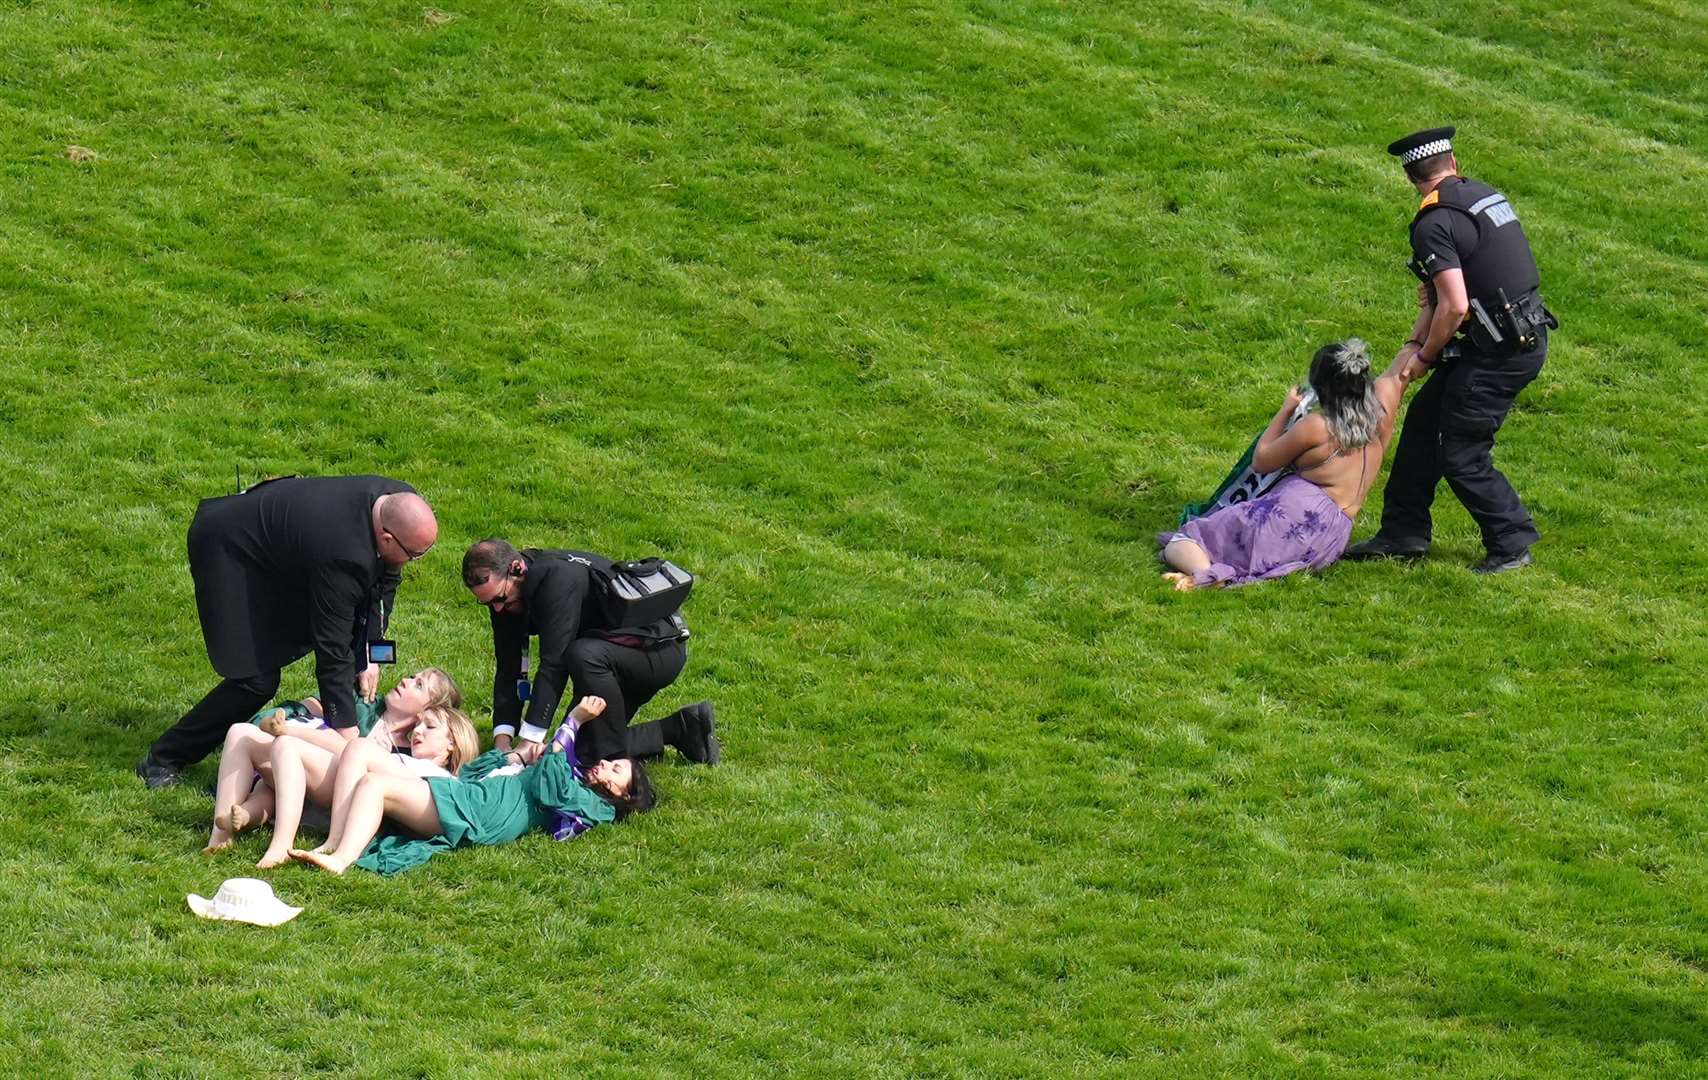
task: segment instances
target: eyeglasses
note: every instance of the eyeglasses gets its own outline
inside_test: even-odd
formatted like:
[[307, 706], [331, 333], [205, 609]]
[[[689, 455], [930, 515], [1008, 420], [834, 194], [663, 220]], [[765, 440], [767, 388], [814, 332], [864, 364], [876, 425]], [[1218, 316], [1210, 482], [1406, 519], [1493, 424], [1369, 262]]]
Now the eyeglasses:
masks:
[[413, 551], [408, 547], [393, 533], [387, 530], [386, 533], [398, 547], [401, 550], [405, 553], [409, 561], [415, 561], [425, 556], [432, 548], [432, 544], [418, 552]]

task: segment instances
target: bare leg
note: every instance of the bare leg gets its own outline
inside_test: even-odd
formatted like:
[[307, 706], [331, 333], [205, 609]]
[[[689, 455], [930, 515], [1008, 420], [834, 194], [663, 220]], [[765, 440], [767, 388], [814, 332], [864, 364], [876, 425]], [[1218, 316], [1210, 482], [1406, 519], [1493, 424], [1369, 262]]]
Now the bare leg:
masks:
[[230, 821], [231, 810], [250, 795], [258, 759], [267, 757], [273, 739], [251, 724], [237, 724], [228, 728], [217, 773], [215, 802], [214, 825], [204, 852], [212, 852], [229, 846], [236, 831]]
[[1168, 543], [1163, 552], [1164, 560], [1177, 570], [1189, 574], [1208, 569], [1212, 565], [1208, 555], [1198, 543], [1186, 538], [1178, 538]]
[[1195, 573], [1209, 569], [1212, 563], [1203, 548], [1195, 541], [1182, 537], [1171, 541], [1163, 550], [1163, 560], [1179, 572], [1163, 574], [1164, 579], [1171, 581], [1177, 591], [1189, 591], [1196, 587]]
[[312, 794], [316, 802], [325, 803], [331, 795], [329, 776], [332, 766], [332, 754], [298, 739], [276, 739], [272, 747], [272, 784], [274, 788], [276, 821], [272, 839], [266, 851], [256, 865], [262, 869], [276, 867], [287, 861], [300, 824], [304, 800]]
[[[364, 743], [364, 748], [347, 750], [340, 761], [334, 782], [333, 813], [326, 842], [313, 850], [320, 853], [330, 853], [336, 849], [341, 839], [342, 823], [355, 788], [365, 776], [378, 775], [407, 779], [419, 779], [415, 772], [397, 761], [392, 753], [374, 744]], [[340, 802], [340, 786], [349, 789]]]
[[332, 853], [292, 850], [289, 856], [340, 875], [358, 858], [377, 832], [382, 821], [388, 817], [423, 836], [437, 835], [443, 829], [427, 782], [417, 778], [392, 776], [375, 773], [364, 777], [351, 796], [341, 839], [337, 848]]
[[368, 773], [376, 760], [388, 757], [378, 746], [365, 740], [350, 742], [338, 759], [332, 790], [331, 821], [326, 842], [317, 850], [328, 853], [336, 849], [342, 836], [344, 817], [348, 813], [350, 800], [357, 786]]

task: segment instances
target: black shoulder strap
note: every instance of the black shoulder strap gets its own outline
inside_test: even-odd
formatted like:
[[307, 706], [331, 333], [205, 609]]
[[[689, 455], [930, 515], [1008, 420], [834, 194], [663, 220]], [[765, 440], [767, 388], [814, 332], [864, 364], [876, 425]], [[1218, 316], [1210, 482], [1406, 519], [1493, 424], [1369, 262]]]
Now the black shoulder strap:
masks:
[[[1442, 189], [1450, 182], [1455, 181], [1460, 187], [1472, 182], [1462, 177], [1453, 177], [1425, 197], [1413, 219], [1411, 230], [1413, 234], [1427, 212], [1437, 209], [1453, 210], [1468, 218], [1476, 232], [1478, 249], [1483, 246], [1486, 234], [1480, 215], [1474, 212], [1471, 205], [1467, 205], [1459, 198], [1457, 190], [1448, 192], [1444, 198]], [[1468, 261], [1477, 249], [1467, 252], [1459, 252], [1462, 263]], [[1423, 281], [1428, 279], [1414, 267], [1414, 271]]]

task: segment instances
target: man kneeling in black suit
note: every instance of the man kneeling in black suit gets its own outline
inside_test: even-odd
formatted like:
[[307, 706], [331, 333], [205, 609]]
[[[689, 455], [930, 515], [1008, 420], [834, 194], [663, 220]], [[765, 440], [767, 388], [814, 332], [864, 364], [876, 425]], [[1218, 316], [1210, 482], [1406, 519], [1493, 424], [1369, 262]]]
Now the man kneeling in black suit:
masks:
[[[640, 627], [608, 626], [593, 568], [608, 570], [613, 561], [593, 553], [563, 550], [517, 549], [503, 539], [491, 538], [472, 544], [463, 558], [463, 580], [477, 601], [489, 609], [494, 641], [493, 728], [499, 749], [515, 748], [530, 760], [539, 754], [560, 703], [595, 696], [606, 700], [605, 713], [581, 727], [575, 738], [577, 760], [586, 767], [609, 757], [658, 755], [670, 745], [694, 763], [716, 764], [722, 751], [714, 732], [714, 710], [709, 700], [692, 704], [661, 720], [629, 727], [638, 709], [677, 678], [686, 663], [688, 629], [678, 614]], [[539, 667], [529, 693], [525, 667], [530, 636], [539, 636]], [[523, 694], [528, 694], [526, 717], [523, 713]]]

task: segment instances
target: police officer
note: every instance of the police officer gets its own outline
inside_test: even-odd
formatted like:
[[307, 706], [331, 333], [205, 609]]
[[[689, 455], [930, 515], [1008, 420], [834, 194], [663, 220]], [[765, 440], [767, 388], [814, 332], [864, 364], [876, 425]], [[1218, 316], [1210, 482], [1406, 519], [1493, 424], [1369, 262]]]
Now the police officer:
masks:
[[356, 736], [355, 697], [373, 698], [379, 673], [369, 643], [383, 643], [403, 565], [425, 555], [436, 541], [438, 526], [430, 506], [407, 484], [379, 476], [281, 478], [258, 484], [239, 494], [201, 501], [190, 527], [187, 546], [199, 617], [210, 662], [223, 681], [153, 743], [135, 771], [152, 788], [177, 784], [181, 771], [219, 746], [227, 729], [268, 703], [278, 688], [282, 668], [312, 651], [326, 722], [347, 739]]
[[[659, 721], [628, 727], [634, 713], [678, 676], [685, 664], [687, 625], [674, 615], [642, 627], [608, 626], [591, 571], [596, 564], [608, 570], [612, 560], [590, 552], [515, 548], [504, 539], [490, 538], [471, 545], [463, 559], [463, 581], [477, 601], [490, 610], [495, 654], [493, 705], [495, 744], [507, 751], [516, 737], [525, 760], [537, 757], [561, 701], [565, 711], [584, 696], [595, 695], [607, 702], [603, 715], [583, 725], [575, 737], [576, 757], [586, 768], [607, 757], [656, 755], [671, 745], [691, 761], [715, 765], [721, 754], [711, 702], [697, 702]], [[539, 636], [539, 667], [531, 684], [525, 718], [520, 690], [524, 684], [529, 637]]]
[[1506, 197], [1489, 186], [1460, 175], [1451, 144], [1454, 127], [1418, 131], [1388, 145], [1423, 200], [1410, 226], [1413, 271], [1420, 280], [1418, 318], [1400, 353], [1412, 375], [1434, 370], [1409, 406], [1385, 492], [1381, 524], [1376, 536], [1346, 549], [1345, 558], [1422, 557], [1432, 539], [1431, 503], [1443, 478], [1480, 527], [1487, 555], [1473, 570], [1487, 575], [1530, 565], [1530, 546], [1540, 538], [1530, 514], [1492, 459], [1493, 442], [1518, 393], [1536, 377], [1546, 357], [1549, 330], [1559, 325], [1539, 299], [1539, 275], [1519, 218]]

